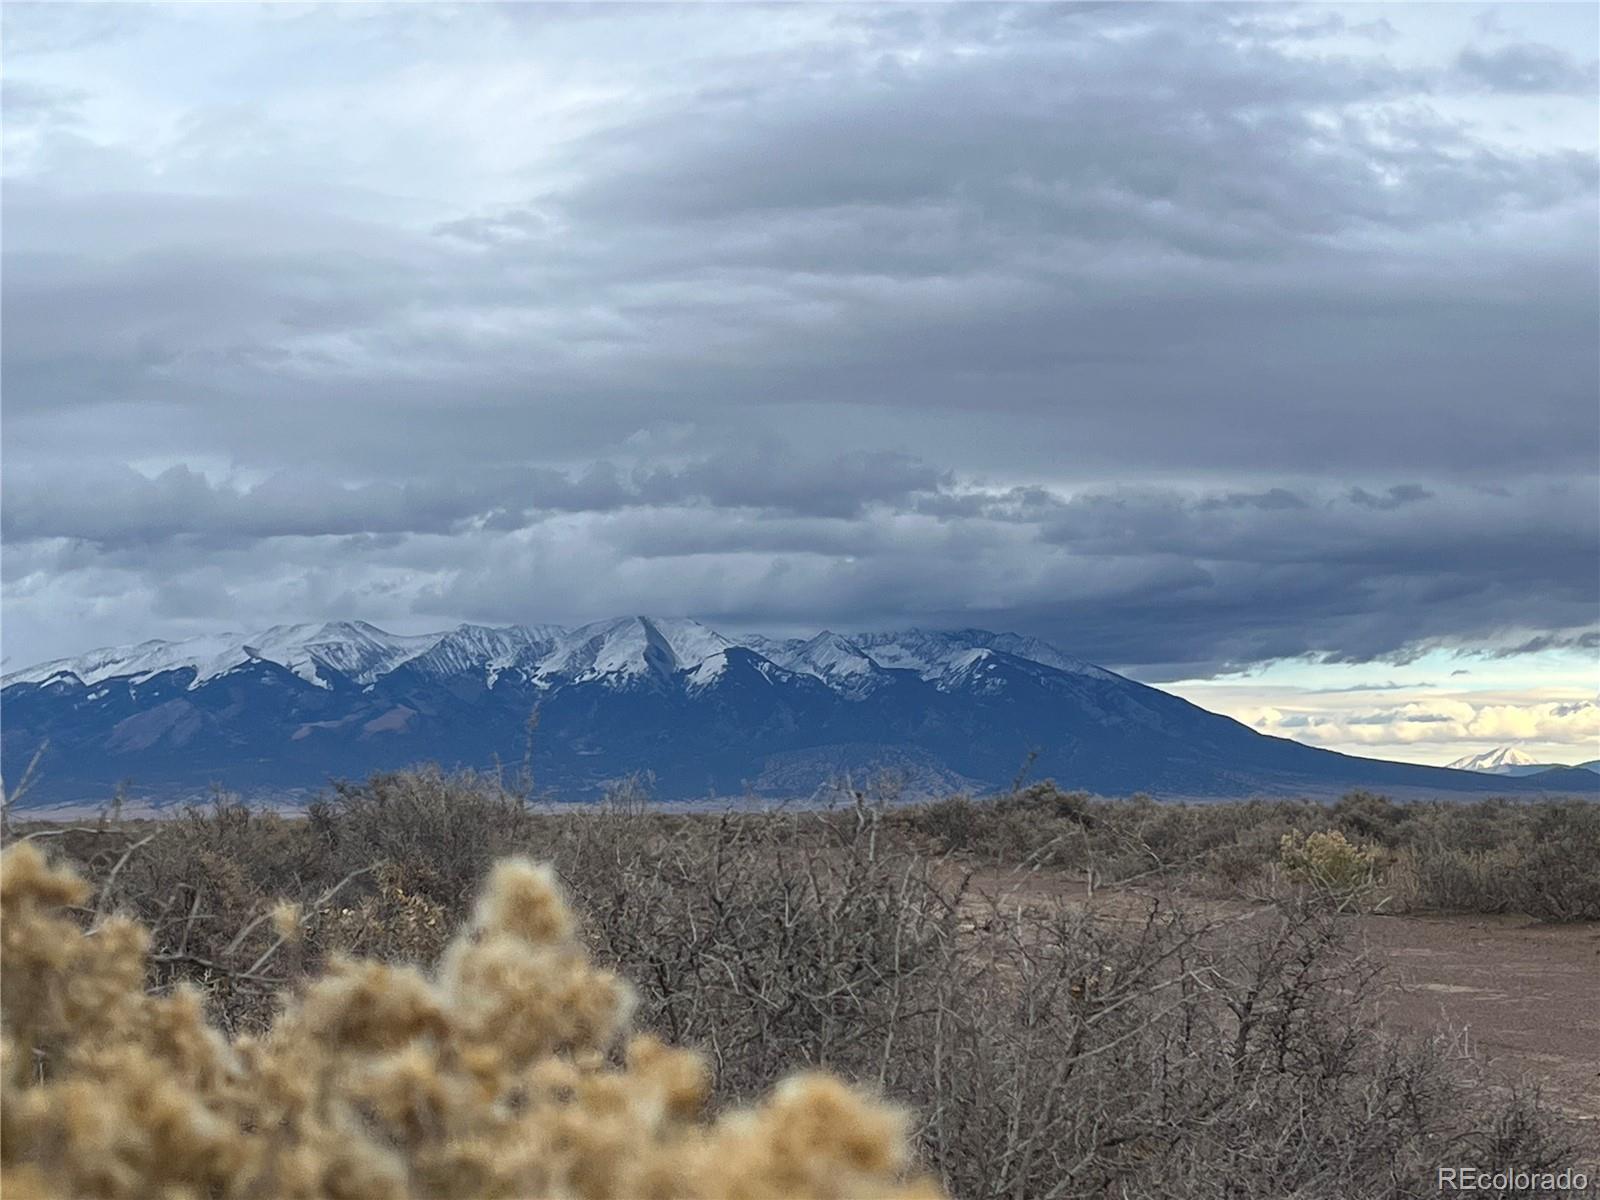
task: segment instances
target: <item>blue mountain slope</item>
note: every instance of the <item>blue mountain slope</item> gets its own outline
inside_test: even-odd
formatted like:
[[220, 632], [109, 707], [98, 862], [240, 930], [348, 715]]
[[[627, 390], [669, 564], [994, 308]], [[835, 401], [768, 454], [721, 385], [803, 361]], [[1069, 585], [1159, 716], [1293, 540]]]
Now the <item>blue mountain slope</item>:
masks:
[[1600, 792], [1600, 774], [1573, 768], [1519, 778], [1355, 758], [1271, 737], [1028, 639], [973, 630], [794, 639], [729, 639], [691, 621], [640, 618], [596, 623], [576, 630], [471, 627], [422, 638], [396, 638], [368, 625], [284, 626], [250, 637], [116, 648], [16, 673], [0, 682], [4, 773], [13, 786], [40, 745], [47, 746], [25, 803], [98, 801], [125, 781], [133, 794], [160, 800], [200, 796], [214, 783], [245, 792], [289, 792], [421, 761], [482, 767], [523, 763], [529, 714], [540, 711], [531, 760], [540, 785], [579, 798], [632, 771], [651, 771], [661, 797], [806, 794], [838, 772], [888, 766], [906, 774], [912, 790], [1003, 787], [1034, 752], [1033, 775], [1105, 794], [1227, 796], [1368, 787], [1475, 793]]

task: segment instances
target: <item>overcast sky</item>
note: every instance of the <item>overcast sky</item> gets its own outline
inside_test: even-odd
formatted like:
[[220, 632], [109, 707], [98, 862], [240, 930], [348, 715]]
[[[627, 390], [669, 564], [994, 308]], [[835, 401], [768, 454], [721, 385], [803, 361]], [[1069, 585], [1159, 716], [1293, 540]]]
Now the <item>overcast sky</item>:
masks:
[[137, 6], [8, 3], [4, 8], [3, 649], [7, 668], [114, 642], [353, 616], [399, 631], [648, 612], [774, 632], [960, 624], [1024, 631], [1287, 737], [1432, 763], [1506, 741], [1566, 760], [1600, 756], [1600, 272], [1597, 268], [1597, 10], [1594, 6], [822, 5]]

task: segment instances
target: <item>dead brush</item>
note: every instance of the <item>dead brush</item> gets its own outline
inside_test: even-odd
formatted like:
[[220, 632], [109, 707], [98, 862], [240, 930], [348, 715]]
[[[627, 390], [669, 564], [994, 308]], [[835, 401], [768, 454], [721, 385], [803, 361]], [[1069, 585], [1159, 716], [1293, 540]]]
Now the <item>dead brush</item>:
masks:
[[910, 1174], [905, 1115], [822, 1073], [792, 1076], [761, 1105], [703, 1121], [709, 1075], [700, 1057], [647, 1036], [626, 1036], [634, 995], [618, 977], [590, 962], [551, 872], [525, 859], [504, 860], [493, 871], [466, 926], [448, 943], [437, 969], [341, 957], [304, 985], [263, 1035], [229, 1039], [206, 1021], [200, 993], [183, 985], [164, 997], [145, 992], [149, 932], [130, 918], [104, 916], [85, 929], [68, 912], [88, 899], [88, 887], [25, 841], [7, 850], [0, 866], [0, 1188], [7, 1197], [403, 1198], [408, 1197], [934, 1197], [939, 1188]]

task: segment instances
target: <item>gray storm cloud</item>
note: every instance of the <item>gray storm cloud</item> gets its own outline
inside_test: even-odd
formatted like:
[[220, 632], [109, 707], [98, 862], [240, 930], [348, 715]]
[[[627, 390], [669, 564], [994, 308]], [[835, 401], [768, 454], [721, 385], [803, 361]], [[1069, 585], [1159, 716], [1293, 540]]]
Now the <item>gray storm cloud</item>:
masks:
[[1001, 5], [707, 9], [133, 10], [126, 18], [18, 4], [8, 14], [3, 304], [5, 657], [16, 661], [211, 623], [344, 615], [425, 627], [447, 620], [578, 620], [625, 609], [684, 612], [754, 626], [980, 623], [1039, 633], [1112, 666], [1200, 673], [1285, 656], [1399, 660], [1430, 644], [1580, 645], [1597, 614], [1596, 152], [1593, 140], [1516, 135], [1526, 102], [1550, 103], [1593, 132], [1594, 63], [1524, 32], [1405, 35], [1316, 10], [1266, 7]]

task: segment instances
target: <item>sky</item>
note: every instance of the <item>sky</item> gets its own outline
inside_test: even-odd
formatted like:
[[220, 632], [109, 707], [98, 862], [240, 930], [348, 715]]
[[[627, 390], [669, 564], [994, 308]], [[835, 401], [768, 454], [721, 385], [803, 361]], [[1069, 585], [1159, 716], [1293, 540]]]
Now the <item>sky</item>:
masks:
[[1359, 753], [1434, 763], [1507, 743], [1554, 762], [1600, 757], [1599, 12], [1593, 5], [338, 5], [5, 4], [0, 280], [0, 634], [7, 669], [108, 644], [309, 620], [359, 618], [405, 634], [472, 622], [574, 624], [625, 613], [695, 616], [720, 629], [777, 633], [969, 626], [1025, 632], [1274, 734]]

